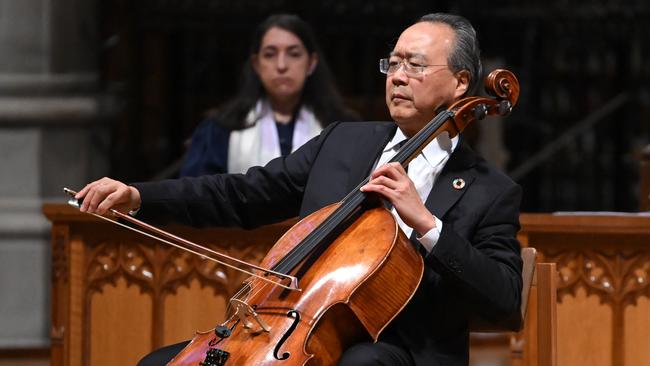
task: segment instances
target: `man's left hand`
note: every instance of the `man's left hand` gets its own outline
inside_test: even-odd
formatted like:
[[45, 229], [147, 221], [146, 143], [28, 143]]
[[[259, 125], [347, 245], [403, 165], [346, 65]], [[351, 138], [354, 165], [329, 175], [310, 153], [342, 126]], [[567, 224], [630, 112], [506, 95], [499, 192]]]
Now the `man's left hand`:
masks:
[[403, 222], [412, 228], [420, 235], [424, 235], [430, 230], [436, 227], [435, 217], [425, 206], [420, 197], [414, 185], [401, 164], [395, 162], [386, 164], [376, 169], [371, 175], [369, 182], [360, 189], [364, 192], [376, 192], [392, 203]]

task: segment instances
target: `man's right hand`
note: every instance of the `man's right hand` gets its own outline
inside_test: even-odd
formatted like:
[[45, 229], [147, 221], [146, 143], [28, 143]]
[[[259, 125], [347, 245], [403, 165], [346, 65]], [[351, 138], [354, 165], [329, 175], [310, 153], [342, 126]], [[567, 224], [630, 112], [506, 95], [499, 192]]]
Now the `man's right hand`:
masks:
[[75, 196], [76, 199], [83, 199], [80, 209], [83, 212], [94, 213], [99, 215], [103, 215], [111, 208], [124, 213], [128, 213], [129, 211], [136, 210], [140, 207], [141, 203], [140, 193], [135, 187], [129, 186], [119, 181], [105, 177], [88, 184], [80, 191]]

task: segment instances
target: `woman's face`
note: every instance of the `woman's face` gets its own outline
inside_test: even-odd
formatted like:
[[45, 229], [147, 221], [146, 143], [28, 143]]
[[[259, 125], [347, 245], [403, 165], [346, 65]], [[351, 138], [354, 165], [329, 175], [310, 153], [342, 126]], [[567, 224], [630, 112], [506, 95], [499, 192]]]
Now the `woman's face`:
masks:
[[310, 55], [301, 40], [291, 32], [272, 26], [264, 35], [258, 53], [252, 56], [252, 64], [255, 71], [259, 76], [268, 96], [274, 101], [279, 102], [292, 99], [299, 96], [303, 88], [306, 79], [316, 66], [317, 58], [315, 53]]

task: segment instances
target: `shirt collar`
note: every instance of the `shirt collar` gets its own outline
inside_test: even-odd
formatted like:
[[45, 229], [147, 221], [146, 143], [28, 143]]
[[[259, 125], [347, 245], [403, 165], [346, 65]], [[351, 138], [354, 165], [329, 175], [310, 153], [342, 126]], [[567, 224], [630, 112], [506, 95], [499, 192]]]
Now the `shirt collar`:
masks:
[[[450, 139], [448, 133], [444, 132], [423, 148], [422, 153], [426, 160], [433, 164], [437, 161], [436, 156], [442, 156], [449, 155], [454, 151], [458, 144], [459, 139], [459, 135], [457, 135], [453, 138]], [[393, 137], [388, 143], [384, 149], [384, 153], [393, 150], [398, 150], [404, 140], [408, 139], [398, 127]]]
[[395, 133], [394, 133], [393, 137], [387, 144], [384, 149], [384, 153], [392, 150], [397, 150], [403, 141], [407, 139], [407, 138], [399, 128], [397, 128]]

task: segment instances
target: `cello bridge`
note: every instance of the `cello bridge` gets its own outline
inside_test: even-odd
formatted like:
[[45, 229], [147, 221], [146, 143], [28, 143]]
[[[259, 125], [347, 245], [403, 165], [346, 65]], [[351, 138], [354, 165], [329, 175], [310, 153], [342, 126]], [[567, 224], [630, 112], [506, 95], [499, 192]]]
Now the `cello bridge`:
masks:
[[231, 299], [230, 302], [233, 307], [235, 312], [235, 316], [238, 317], [241, 322], [245, 328], [249, 329], [253, 328], [254, 324], [250, 319], [253, 319], [259, 326], [262, 330], [266, 332], [270, 332], [271, 328], [259, 315], [250, 305], [243, 301], [236, 299]]

